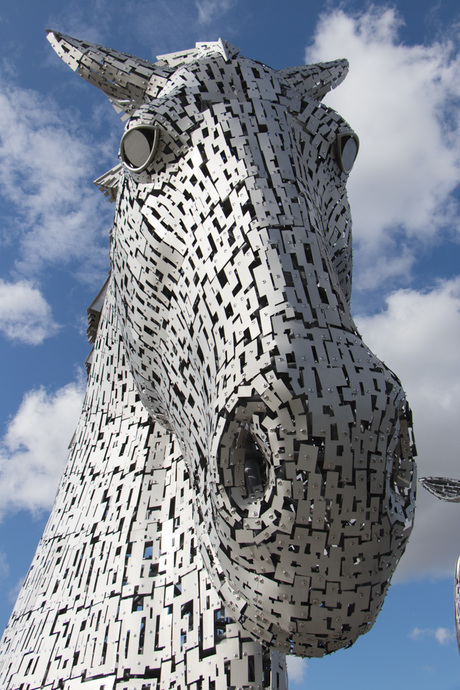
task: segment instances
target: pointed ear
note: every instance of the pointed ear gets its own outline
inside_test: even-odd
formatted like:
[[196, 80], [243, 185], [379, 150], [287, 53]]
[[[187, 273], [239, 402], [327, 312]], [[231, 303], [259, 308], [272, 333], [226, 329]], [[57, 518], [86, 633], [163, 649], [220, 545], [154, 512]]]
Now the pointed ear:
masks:
[[345, 78], [348, 72], [348, 61], [343, 59], [333, 61], [283, 69], [278, 72], [281, 78], [288, 82], [292, 87], [302, 94], [319, 101], [331, 90], [340, 84]]
[[173, 70], [149, 62], [145, 60], [94, 44], [85, 42], [53, 31], [48, 31], [47, 38], [56, 52], [73, 70], [78, 72], [84, 79], [101, 89], [109, 98], [117, 112], [123, 112], [129, 115], [143, 102], [154, 98], [166, 83]]

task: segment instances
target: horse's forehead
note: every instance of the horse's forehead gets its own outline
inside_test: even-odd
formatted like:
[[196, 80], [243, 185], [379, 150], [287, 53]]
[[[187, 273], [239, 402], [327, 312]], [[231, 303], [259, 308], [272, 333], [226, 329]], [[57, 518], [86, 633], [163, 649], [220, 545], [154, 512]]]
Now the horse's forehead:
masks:
[[205, 102], [219, 102], [228, 98], [246, 100], [257, 98], [276, 100], [280, 94], [288, 88], [287, 84], [283, 84], [277, 71], [266, 66], [246, 58], [236, 59], [226, 63], [220, 56], [209, 56], [181, 65], [171, 76], [157, 95], [158, 100], [180, 94], [182, 98], [193, 99], [197, 94]]
[[297, 110], [309, 103], [316, 109], [330, 110], [316, 99], [301, 94], [287, 82], [279, 72], [265, 65], [246, 58], [236, 59], [226, 63], [218, 56], [208, 56], [180, 66], [169, 78], [160, 91], [153, 97], [145, 98], [133, 113], [130, 120], [131, 124], [152, 114], [187, 121], [191, 124], [208, 110], [214, 111], [217, 118], [216, 126], [223, 117], [227, 120], [232, 117], [247, 121], [251, 119], [264, 119], [264, 124], [270, 128], [272, 120], [264, 115], [269, 111]]

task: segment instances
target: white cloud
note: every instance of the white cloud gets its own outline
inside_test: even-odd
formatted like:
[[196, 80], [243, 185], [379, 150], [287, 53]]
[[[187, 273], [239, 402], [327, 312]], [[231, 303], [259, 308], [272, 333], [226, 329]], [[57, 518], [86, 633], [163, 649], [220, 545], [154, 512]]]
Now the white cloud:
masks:
[[[366, 344], [394, 370], [401, 379], [414, 413], [414, 425], [418, 456], [419, 476], [448, 476], [460, 478], [460, 429], [458, 411], [460, 396], [460, 277], [454, 280], [441, 282], [430, 291], [400, 290], [387, 298], [385, 311], [366, 317], [358, 317], [356, 321]], [[458, 540], [458, 505], [443, 503], [421, 488], [418, 492], [415, 526], [407, 551], [398, 568], [396, 578], [405, 579], [427, 575], [436, 576], [453, 575], [455, 563], [460, 548]]]
[[453, 631], [442, 627], [440, 627], [435, 630], [435, 637], [439, 644], [443, 645], [448, 643], [456, 639], [456, 635]]
[[0, 516], [23, 509], [34, 513], [51, 508], [60, 476], [64, 467], [68, 452], [67, 448], [75, 428], [82, 403], [84, 386], [81, 381], [67, 385], [54, 393], [48, 393], [42, 388], [30, 392], [25, 396], [17, 413], [10, 423], [0, 445]]
[[344, 116], [359, 135], [361, 143], [360, 153], [348, 185], [354, 221], [354, 236], [359, 244], [358, 258], [361, 266], [364, 261], [363, 255], [386, 255], [386, 261], [381, 261], [377, 271], [368, 272], [361, 278], [374, 288], [378, 280], [396, 273], [406, 276], [412, 259], [406, 255], [402, 262], [399, 247], [396, 254], [388, 230], [398, 230], [406, 239], [428, 241], [443, 227], [453, 224], [459, 230], [455, 215], [456, 205], [451, 194], [460, 181], [460, 121], [454, 104], [460, 95], [460, 56], [449, 42], [410, 46], [401, 43], [399, 37], [401, 21], [394, 8], [378, 8], [371, 6], [370, 10], [353, 17], [338, 9], [324, 15], [318, 24], [313, 44], [307, 49], [306, 60], [310, 62], [346, 57], [350, 62], [350, 72], [344, 83], [327, 97], [325, 102]]
[[215, 20], [220, 15], [228, 11], [233, 6], [233, 0], [194, 0], [198, 11], [198, 22], [204, 25], [209, 24]]
[[[26, 275], [36, 274], [46, 265], [57, 263], [61, 265], [74, 261], [83, 264], [85, 275], [99, 273], [107, 261], [106, 241], [112, 210], [91, 182], [100, 170], [100, 159], [104, 160], [104, 144], [96, 144], [88, 133], [78, 127], [74, 114], [62, 111], [58, 104], [33, 91], [2, 83], [0, 91], [0, 118], [2, 125], [0, 132], [0, 194], [10, 206], [3, 238], [6, 243], [14, 236], [19, 236], [20, 258], [17, 267]], [[76, 78], [69, 70], [69, 79]]]
[[290, 655], [286, 657], [288, 673], [289, 681], [295, 683], [299, 683], [303, 682], [306, 678], [308, 667], [307, 661], [300, 657], [290, 656]]
[[53, 319], [51, 309], [39, 290], [27, 281], [20, 281], [13, 283], [8, 283], [0, 279], [0, 330], [8, 339], [31, 345], [41, 344], [45, 339], [55, 334], [58, 328]]
[[409, 637], [415, 641], [416, 641], [423, 638], [424, 637], [429, 636], [433, 633], [432, 629], [415, 627], [409, 634]]
[[445, 645], [455, 640], [456, 639], [456, 635], [454, 631], [443, 627], [439, 627], [435, 629], [429, 628], [422, 628], [415, 627], [408, 636], [413, 640], [417, 641], [428, 638], [433, 638], [441, 645]]
[[9, 566], [6, 555], [4, 552], [0, 551], [0, 579], [1, 579], [8, 576], [9, 572]]

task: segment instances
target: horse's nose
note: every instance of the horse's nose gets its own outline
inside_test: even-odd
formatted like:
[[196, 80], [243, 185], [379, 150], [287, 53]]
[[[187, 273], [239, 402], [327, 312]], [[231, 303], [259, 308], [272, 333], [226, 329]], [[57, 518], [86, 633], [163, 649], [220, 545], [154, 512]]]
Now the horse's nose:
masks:
[[267, 437], [264, 426], [266, 415], [266, 407], [260, 399], [256, 397], [250, 400], [240, 400], [231, 412], [227, 414], [224, 430], [219, 440], [218, 457], [221, 483], [227, 490], [235, 503], [262, 497], [270, 480], [271, 472], [271, 455]]
[[[301, 470], [303, 477], [309, 471], [314, 472], [316, 468], [315, 453], [306, 453], [306, 443], [310, 447], [306, 425], [308, 402], [305, 397], [296, 397], [278, 404], [272, 401], [264, 402], [263, 397], [256, 396], [250, 399], [240, 399], [231, 411], [226, 413], [226, 420], [219, 438], [217, 452], [220, 484], [225, 490], [236, 513], [244, 514], [252, 503], [263, 505], [266, 511], [278, 492], [277, 486], [288, 478], [290, 483]], [[298, 412], [297, 416], [293, 417], [293, 407]]]

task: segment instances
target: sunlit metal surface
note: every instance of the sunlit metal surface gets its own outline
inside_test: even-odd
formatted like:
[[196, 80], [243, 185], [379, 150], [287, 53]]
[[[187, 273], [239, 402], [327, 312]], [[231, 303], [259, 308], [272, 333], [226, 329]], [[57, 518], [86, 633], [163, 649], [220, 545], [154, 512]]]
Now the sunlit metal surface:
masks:
[[456, 568], [455, 581], [455, 614], [456, 628], [457, 644], [460, 653], [460, 555], [457, 560]]
[[[439, 499], [451, 503], [460, 503], [460, 480], [443, 477], [424, 477], [419, 479], [420, 484], [428, 491]], [[458, 647], [460, 653], [460, 555], [456, 564], [455, 580], [455, 613], [456, 631]]]
[[60, 56], [83, 77], [106, 93], [137, 136], [124, 135], [119, 164], [97, 181], [104, 193], [117, 201], [111, 246], [112, 271], [107, 287], [91, 305], [89, 335], [94, 342], [85, 403], [53, 511], [2, 642], [2, 688], [48, 688], [202, 689], [286, 687], [285, 653], [316, 657], [348, 646], [372, 627], [412, 528], [415, 478], [410, 412], [397, 377], [365, 347], [350, 315], [351, 223], [345, 184], [358, 150], [357, 137], [339, 115], [321, 103], [321, 98], [344, 79], [348, 66], [344, 60], [277, 71], [243, 57], [227, 42], [199, 43], [195, 49], [164, 56], [152, 63], [50, 32], [49, 39]]
[[440, 499], [449, 502], [460, 502], [460, 480], [442, 477], [422, 477], [419, 481], [422, 486], [428, 491]]

